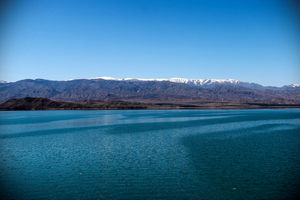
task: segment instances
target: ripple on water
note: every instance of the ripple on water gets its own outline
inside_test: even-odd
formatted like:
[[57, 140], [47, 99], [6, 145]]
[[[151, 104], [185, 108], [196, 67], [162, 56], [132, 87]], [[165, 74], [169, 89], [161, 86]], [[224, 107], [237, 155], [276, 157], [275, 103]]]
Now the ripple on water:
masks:
[[17, 199], [267, 199], [292, 199], [300, 196], [295, 189], [299, 188], [300, 140], [299, 131], [300, 110], [205, 111], [194, 111], [91, 111], [9, 112], [1, 113], [0, 119], [1, 123], [0, 144], [1, 155], [0, 160], [0, 181], [5, 193], [1, 196]]

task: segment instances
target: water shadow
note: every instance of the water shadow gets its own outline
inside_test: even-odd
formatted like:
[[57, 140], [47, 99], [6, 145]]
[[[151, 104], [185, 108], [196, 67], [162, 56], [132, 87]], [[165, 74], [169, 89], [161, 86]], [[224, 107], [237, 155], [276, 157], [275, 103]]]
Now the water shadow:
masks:
[[181, 138], [181, 142], [187, 149], [193, 164], [197, 172], [199, 183], [199, 189], [206, 195], [204, 199], [218, 199], [221, 197], [228, 199], [299, 199], [300, 195], [298, 191], [300, 186], [300, 127], [296, 126], [292, 129], [277, 130], [286, 125], [276, 124], [267, 124], [249, 128], [245, 128], [228, 131], [211, 132], [208, 134], [200, 134]]

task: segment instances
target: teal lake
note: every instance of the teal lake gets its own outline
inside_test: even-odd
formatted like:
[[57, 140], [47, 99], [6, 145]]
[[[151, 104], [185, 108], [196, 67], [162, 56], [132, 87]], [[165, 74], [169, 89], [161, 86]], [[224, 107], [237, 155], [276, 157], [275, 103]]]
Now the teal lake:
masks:
[[237, 199], [251, 200], [260, 199], [300, 199], [300, 130], [300, 109], [288, 110], [162, 110], [120, 111], [30, 111], [0, 112], [0, 169], [1, 199], [131, 199], [168, 199], [172, 200], [181, 199], [224, 199], [228, 200]]

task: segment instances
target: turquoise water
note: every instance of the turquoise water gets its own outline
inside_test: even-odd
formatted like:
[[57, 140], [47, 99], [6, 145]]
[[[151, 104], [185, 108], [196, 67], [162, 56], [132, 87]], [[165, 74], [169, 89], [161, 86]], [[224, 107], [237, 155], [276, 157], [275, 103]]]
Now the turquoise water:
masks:
[[1, 199], [159, 199], [293, 199], [299, 199], [300, 177], [300, 110], [247, 110], [225, 111], [173, 111], [50, 111], [0, 112], [0, 169]]

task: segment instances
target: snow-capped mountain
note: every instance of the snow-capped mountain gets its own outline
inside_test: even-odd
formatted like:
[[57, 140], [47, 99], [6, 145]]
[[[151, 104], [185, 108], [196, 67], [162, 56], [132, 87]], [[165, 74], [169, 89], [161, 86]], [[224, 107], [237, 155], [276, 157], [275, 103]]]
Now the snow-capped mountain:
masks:
[[300, 90], [300, 84], [289, 84], [291, 85], [286, 85], [282, 87], [281, 88], [281, 89], [288, 90]]
[[121, 79], [109, 77], [100, 77], [88, 79], [78, 79], [62, 81], [56, 81], [40, 79], [27, 79], [14, 82], [0, 83], [0, 103], [13, 98], [36, 97], [40, 97], [52, 99], [52, 100], [78, 102], [88, 100], [115, 100], [145, 102], [188, 102], [192, 101], [203, 102], [244, 102], [249, 103], [253, 102], [268, 103], [300, 103], [300, 84], [294, 84], [290, 86], [280, 87], [265, 87], [258, 84], [245, 82], [231, 79], [220, 80], [216, 79], [186, 79], [182, 78], [158, 79], [147, 79], [127, 78]]
[[[258, 90], [263, 90], [267, 89], [271, 90], [292, 89], [300, 89], [300, 84], [294, 84], [286, 85], [281, 87], [269, 86], [263, 86], [259, 84], [255, 83], [242, 81], [233, 79], [198, 79], [176, 78], [121, 78], [107, 77], [103, 76], [103, 77], [90, 78], [84, 79], [73, 79], [63, 80], [67, 82], [79, 80], [96, 80], [117, 81], [128, 81], [132, 82], [139, 81], [145, 82], [149, 81], [166, 82], [179, 83], [186, 84], [192, 86], [198, 86], [204, 88], [211, 88], [215, 86], [228, 86], [241, 87]], [[0, 83], [8, 83], [8, 82], [1, 80], [0, 79]], [[35, 79], [38, 80], [44, 80], [42, 79]]]
[[119, 79], [121, 78], [105, 77], [99, 77], [95, 78], [88, 79], [90, 80], [101, 79], [105, 80], [122, 81], [167, 81], [175, 83], [182, 83], [195, 86], [199, 86], [203, 87], [208, 88], [218, 85], [224, 85], [239, 86], [254, 89], [264, 89], [264, 86], [254, 83], [245, 82], [237, 80], [231, 79], [196, 79], [176, 78], [156, 78], [152, 79], [138, 78], [125, 78]]
[[[270, 89], [271, 90], [278, 90], [282, 89], [287, 88], [297, 89], [300, 88], [300, 84], [296, 84], [286, 85], [281, 87], [267, 86], [263, 86], [259, 84], [255, 83], [242, 81], [233, 79], [198, 79], [176, 78], [125, 78], [103, 77], [97, 77], [95, 78], [89, 78], [86, 80], [98, 80], [98, 79], [114, 81], [157, 81], [161, 82], [163, 81], [167, 81], [175, 83], [181, 83], [193, 86], [197, 86], [205, 88], [211, 88], [215, 86], [225, 85], [226, 86], [236, 86], [248, 88], [258, 90]], [[77, 80], [75, 79], [69, 79], [68, 81]]]
[[144, 78], [122, 78], [104, 77], [98, 77], [96, 78], [90, 78], [90, 80], [97, 79], [109, 80], [122, 81], [167, 81], [179, 83], [183, 83], [197, 85], [199, 86], [200, 85], [218, 83], [227, 83], [236, 84], [241, 82], [242, 81], [231, 79], [196, 79], [178, 78], [154, 78], [150, 79]]
[[300, 87], [300, 84], [292, 84], [287, 86], [291, 87], [296, 88]]

